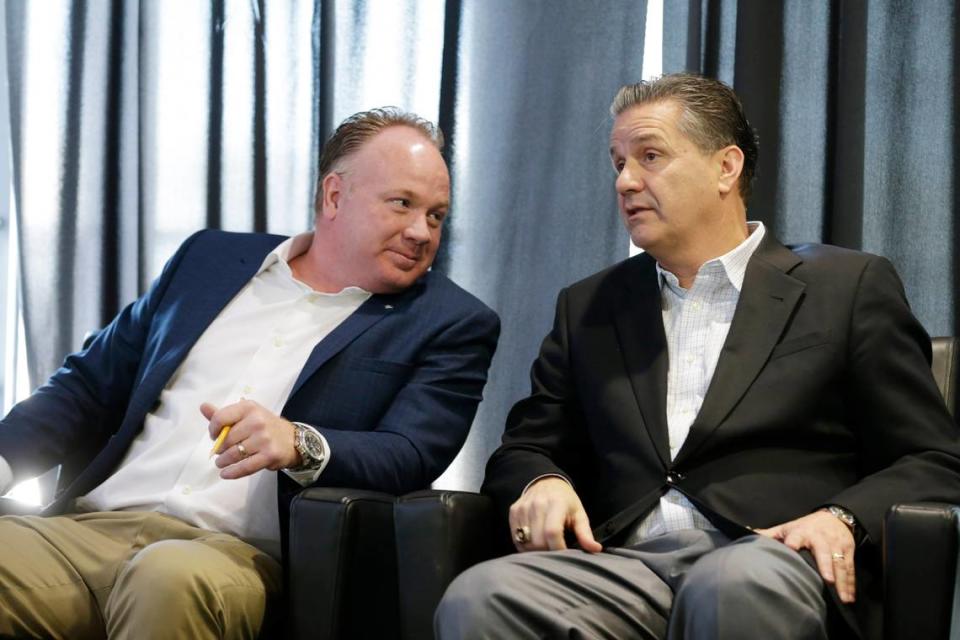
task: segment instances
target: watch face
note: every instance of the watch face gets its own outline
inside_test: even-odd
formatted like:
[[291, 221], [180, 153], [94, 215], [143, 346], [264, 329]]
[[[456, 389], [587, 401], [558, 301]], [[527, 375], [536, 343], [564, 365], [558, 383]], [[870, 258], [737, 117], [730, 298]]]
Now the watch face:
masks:
[[324, 454], [322, 443], [318, 435], [309, 429], [304, 429], [302, 441], [304, 450], [310, 458], [318, 462], [323, 460]]

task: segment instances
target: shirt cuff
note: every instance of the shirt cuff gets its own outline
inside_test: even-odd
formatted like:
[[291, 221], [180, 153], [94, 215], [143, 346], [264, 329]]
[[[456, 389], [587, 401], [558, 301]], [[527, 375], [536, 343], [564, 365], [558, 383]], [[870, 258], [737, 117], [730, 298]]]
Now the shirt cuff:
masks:
[[319, 468], [315, 470], [294, 471], [289, 469], [282, 469], [285, 474], [303, 487], [306, 487], [314, 483], [318, 479], [330, 460], [331, 454], [330, 447], [325, 437], [316, 429], [310, 425], [299, 422], [292, 423], [310, 430], [317, 434], [322, 444], [323, 452], [323, 459]]
[[0, 495], [4, 495], [12, 489], [13, 481], [13, 475], [12, 470], [6, 460], [0, 455]]

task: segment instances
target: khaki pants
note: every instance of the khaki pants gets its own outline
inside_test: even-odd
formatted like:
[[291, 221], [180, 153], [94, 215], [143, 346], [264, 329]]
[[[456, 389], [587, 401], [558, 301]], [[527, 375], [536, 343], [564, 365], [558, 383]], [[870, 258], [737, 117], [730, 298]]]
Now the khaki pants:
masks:
[[268, 555], [231, 535], [203, 530], [166, 515], [153, 512], [99, 512], [46, 518], [9, 516], [0, 518], [0, 637], [85, 638], [256, 638], [263, 620], [267, 602], [279, 594], [282, 580], [280, 563]]

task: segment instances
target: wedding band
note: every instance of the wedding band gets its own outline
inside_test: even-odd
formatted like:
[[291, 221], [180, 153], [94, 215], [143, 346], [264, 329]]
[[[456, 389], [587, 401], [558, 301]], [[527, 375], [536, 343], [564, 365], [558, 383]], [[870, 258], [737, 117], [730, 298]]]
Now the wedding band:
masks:
[[830, 555], [834, 561], [840, 560], [844, 560], [845, 558], [845, 554], [841, 552], [834, 552]]
[[250, 455], [245, 448], [242, 443], [238, 443], [236, 446], [241, 458], [244, 459], [248, 457]]
[[518, 544], [523, 544], [527, 543], [530, 539], [530, 530], [528, 526], [520, 526], [515, 528], [514, 539]]

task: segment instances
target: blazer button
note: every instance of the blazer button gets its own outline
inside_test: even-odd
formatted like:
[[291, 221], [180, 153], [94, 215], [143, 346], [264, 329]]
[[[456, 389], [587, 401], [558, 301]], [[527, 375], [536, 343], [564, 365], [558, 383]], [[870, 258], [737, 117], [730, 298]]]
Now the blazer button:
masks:
[[667, 474], [666, 480], [668, 484], [676, 484], [686, 478], [682, 473], [676, 471], [672, 471]]

